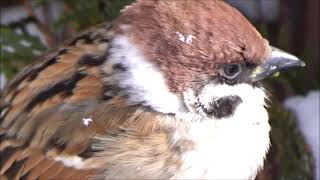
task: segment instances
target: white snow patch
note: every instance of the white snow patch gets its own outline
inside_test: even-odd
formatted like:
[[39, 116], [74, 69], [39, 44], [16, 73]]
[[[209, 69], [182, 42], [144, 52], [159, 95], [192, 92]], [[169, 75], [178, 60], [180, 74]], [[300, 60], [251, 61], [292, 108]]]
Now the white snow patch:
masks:
[[5, 87], [7, 80], [4, 74], [0, 74], [0, 89], [3, 89]]
[[9, 24], [9, 23], [18, 21], [24, 18], [25, 17], [27, 17], [27, 13], [26, 9], [22, 6], [10, 6], [12, 7], [1, 8], [1, 14], [0, 18], [1, 20], [1, 24]]
[[[17, 22], [24, 18], [28, 16], [28, 12], [24, 6], [7, 6], [9, 7], [1, 8], [1, 13], [0, 20], [1, 24], [8, 24], [13, 22]], [[50, 16], [50, 20], [54, 21], [58, 19], [61, 15], [63, 13], [63, 9], [64, 7], [62, 2], [51, 2], [48, 9]], [[37, 27], [34, 23], [29, 23], [25, 26], [27, 30], [31, 35], [39, 37], [41, 41], [44, 45], [48, 46], [46, 39], [44, 35]], [[33, 10], [37, 19], [41, 21], [39, 22], [45, 23], [46, 19], [44, 15], [43, 10], [40, 6], [34, 6], [34, 3], [31, 3], [33, 7]], [[22, 34], [22, 30], [16, 30], [16, 33], [20, 35]]]
[[9, 53], [14, 53], [15, 52], [15, 48], [11, 46], [3, 46], [2, 48], [3, 50], [8, 52]]
[[38, 55], [37, 56], [42, 54], [42, 52], [38, 50], [32, 50], [32, 52], [34, 55]]
[[89, 125], [93, 120], [90, 118], [83, 118], [82, 120], [84, 125], [87, 127], [89, 126]]
[[22, 35], [23, 33], [21, 29], [15, 29], [15, 33], [19, 35]]
[[181, 33], [177, 31], [176, 34], [178, 35], [178, 39], [183, 42], [189, 44], [191, 44], [193, 40], [195, 37], [193, 35], [189, 35], [185, 36]]
[[316, 175], [316, 180], [320, 180], [319, 171], [320, 173], [320, 149], [319, 145], [320, 137], [319, 132], [320, 134], [319, 127], [320, 117], [319, 113], [320, 109], [319, 101], [320, 97], [320, 90], [311, 91], [305, 96], [297, 96], [286, 99], [284, 103], [285, 107], [292, 111], [295, 115], [297, 119], [300, 128], [308, 143], [311, 147], [315, 159]]
[[176, 34], [178, 35], [178, 39], [183, 42], [185, 42], [185, 38], [181, 33], [177, 31]]
[[28, 47], [32, 46], [31, 45], [31, 43], [25, 40], [21, 40], [19, 43], [23, 46]]
[[31, 23], [27, 24], [26, 28], [29, 34], [34, 36], [39, 37], [41, 42], [46, 46], [48, 46], [48, 44], [44, 35], [37, 27], [35, 24]]
[[186, 39], [186, 43], [189, 44], [191, 44], [194, 37], [193, 35], [188, 35]]

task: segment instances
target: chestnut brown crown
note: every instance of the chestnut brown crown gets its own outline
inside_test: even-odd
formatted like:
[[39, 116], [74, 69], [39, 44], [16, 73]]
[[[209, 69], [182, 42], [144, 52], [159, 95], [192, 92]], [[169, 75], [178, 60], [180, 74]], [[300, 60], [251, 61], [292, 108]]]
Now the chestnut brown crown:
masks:
[[192, 88], [205, 83], [210, 77], [217, 75], [218, 71], [217, 67], [221, 64], [231, 63], [250, 64], [258, 65], [264, 62], [271, 52], [268, 41], [263, 38], [243, 15], [234, 8], [219, 0], [215, 1], [199, 0], [168, 1], [146, 0], [139, 0], [125, 9], [115, 23], [115, 29], [120, 33], [125, 35], [141, 49], [147, 59], [158, 66], [165, 75], [170, 90], [174, 92], [181, 92], [188, 88]]

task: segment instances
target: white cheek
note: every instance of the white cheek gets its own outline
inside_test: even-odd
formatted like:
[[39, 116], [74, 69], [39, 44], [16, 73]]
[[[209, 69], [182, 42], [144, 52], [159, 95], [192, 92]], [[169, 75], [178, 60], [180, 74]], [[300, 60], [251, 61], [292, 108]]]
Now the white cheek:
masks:
[[265, 100], [266, 96], [263, 90], [259, 88], [256, 88], [248, 84], [240, 84], [231, 86], [229, 85], [224, 84], [220, 85], [209, 84], [204, 87], [199, 96], [199, 101], [203, 104], [205, 105], [211, 102], [216, 99], [228, 96], [238, 96], [242, 99], [242, 104], [253, 104], [258, 106], [262, 106], [265, 105]]
[[166, 84], [166, 81], [163, 75], [152, 63], [148, 62], [139, 50], [125, 36], [119, 36], [114, 38], [112, 42], [112, 47], [110, 50], [110, 54], [109, 58], [104, 65], [105, 68], [103, 69], [105, 72], [109, 71], [113, 64], [121, 63], [125, 66], [127, 70], [123, 72], [116, 73], [113, 77], [116, 80], [120, 87], [125, 89], [129, 95], [129, 101], [133, 104], [142, 103], [146, 106], [150, 106], [155, 110], [164, 113], [175, 113], [180, 111], [183, 107], [182, 103], [177, 95], [170, 92]]
[[236, 109], [233, 115], [227, 118], [223, 118], [218, 120], [210, 119], [205, 119], [198, 121], [191, 122], [188, 130], [184, 133], [175, 136], [175, 138], [185, 138], [194, 142], [197, 148], [193, 151], [188, 152], [184, 154], [184, 161], [183, 165], [184, 171], [177, 175], [177, 178], [190, 178], [227, 179], [246, 179], [254, 177], [260, 167], [262, 167], [264, 159], [269, 147], [269, 135], [270, 127], [268, 121], [268, 114], [264, 107], [265, 103], [265, 96], [264, 91], [246, 84], [240, 84], [235, 86], [219, 85], [207, 85], [201, 93], [199, 99], [203, 103], [212, 101], [213, 97], [218, 98], [226, 96], [235, 95], [241, 97], [242, 101]]

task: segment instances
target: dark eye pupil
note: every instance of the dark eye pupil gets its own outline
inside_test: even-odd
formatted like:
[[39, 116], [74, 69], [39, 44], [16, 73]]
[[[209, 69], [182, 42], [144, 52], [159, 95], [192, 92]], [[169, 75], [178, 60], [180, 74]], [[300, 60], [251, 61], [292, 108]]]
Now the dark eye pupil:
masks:
[[225, 75], [231, 77], [235, 76], [238, 72], [239, 74], [240, 68], [238, 64], [230, 64], [225, 66], [224, 65], [223, 70]]

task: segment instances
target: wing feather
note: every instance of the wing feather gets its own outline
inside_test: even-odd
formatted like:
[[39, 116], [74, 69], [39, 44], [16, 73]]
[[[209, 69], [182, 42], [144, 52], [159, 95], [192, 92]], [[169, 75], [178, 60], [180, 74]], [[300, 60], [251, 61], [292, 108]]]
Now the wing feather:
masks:
[[90, 144], [90, 139], [97, 133], [104, 131], [107, 127], [107, 123], [92, 125], [88, 127], [83, 125], [83, 118], [95, 117], [94, 109], [90, 106], [100, 106], [103, 102], [104, 85], [101, 79], [102, 73], [98, 65], [102, 64], [107, 58], [108, 42], [111, 37], [108, 32], [109, 25], [104, 24], [87, 31], [66, 42], [64, 46], [45, 55], [22, 71], [5, 90], [1, 97], [1, 133], [0, 156], [9, 156], [1, 159], [1, 176], [11, 179], [19, 179], [21, 178], [34, 179], [38, 178], [43, 179], [53, 178], [62, 179], [76, 175], [83, 178], [93, 172], [88, 171], [86, 167], [81, 168], [69, 167], [65, 165], [63, 161], [56, 161], [57, 157], [62, 156], [67, 158], [78, 157], [78, 155], [87, 149]]
[[[103, 24], [95, 28], [87, 31], [66, 42], [64, 46], [47, 54], [21, 72], [5, 90], [1, 97], [1, 109], [0, 134], [1, 140], [0, 156], [7, 156], [1, 163], [0, 177], [11, 179], [86, 179], [90, 177], [138, 178], [162, 178], [166, 179], [172, 176], [174, 169], [178, 168], [179, 164], [175, 154], [170, 151], [168, 132], [174, 128], [166, 122], [172, 122], [171, 117], [153, 112], [146, 108], [139, 105], [128, 105], [125, 96], [112, 80], [112, 74], [104, 74], [99, 65], [108, 61], [108, 54], [109, 42], [113, 34], [109, 25]], [[136, 164], [140, 167], [147, 167], [143, 172], [137, 169]], [[169, 168], [168, 164], [174, 166]]]

